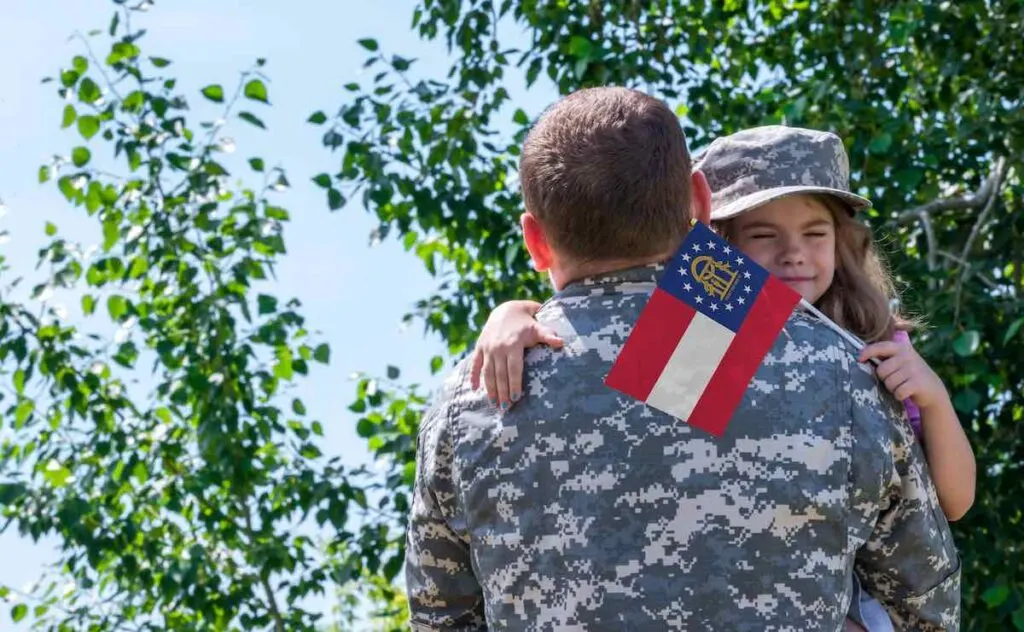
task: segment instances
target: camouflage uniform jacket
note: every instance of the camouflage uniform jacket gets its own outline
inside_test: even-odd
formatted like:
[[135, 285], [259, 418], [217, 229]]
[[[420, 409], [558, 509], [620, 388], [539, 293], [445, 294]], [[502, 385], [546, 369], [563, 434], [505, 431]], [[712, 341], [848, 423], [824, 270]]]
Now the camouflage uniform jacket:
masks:
[[417, 474], [408, 535], [406, 579], [413, 630], [729, 630], [840, 630], [849, 605], [854, 568], [866, 589], [888, 609], [898, 630], [957, 630], [959, 625], [960, 561], [918, 445], [898, 404], [831, 330], [801, 314], [793, 315], [761, 366], [723, 437], [717, 439], [606, 387], [603, 380], [654, 287], [659, 267], [649, 266], [589, 279], [563, 289], [537, 315], [565, 339], [565, 349], [533, 348], [526, 357], [524, 398], [504, 415], [469, 385], [467, 361], [459, 366], [424, 419], [419, 433]]

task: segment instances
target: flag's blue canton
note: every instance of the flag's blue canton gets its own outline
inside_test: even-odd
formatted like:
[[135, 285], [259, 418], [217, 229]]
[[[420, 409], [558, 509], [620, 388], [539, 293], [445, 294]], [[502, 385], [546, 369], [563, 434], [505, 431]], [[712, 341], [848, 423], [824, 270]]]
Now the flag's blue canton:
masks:
[[734, 332], [738, 330], [768, 277], [767, 271], [720, 237], [703, 224], [697, 223], [664, 271], [658, 286], [698, 311]]

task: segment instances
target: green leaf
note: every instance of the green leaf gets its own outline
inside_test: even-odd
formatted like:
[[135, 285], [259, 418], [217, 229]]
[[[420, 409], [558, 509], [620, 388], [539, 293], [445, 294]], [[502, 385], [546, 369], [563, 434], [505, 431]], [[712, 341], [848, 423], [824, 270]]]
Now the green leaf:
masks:
[[126, 314], [128, 307], [127, 300], [122, 296], [114, 294], [107, 298], [107, 308], [111, 319], [115, 321], [120, 321], [122, 317]]
[[1003, 344], [1006, 345], [1017, 333], [1024, 324], [1024, 317], [1022, 317], [1013, 322], [1008, 328], [1004, 337]]
[[60, 80], [63, 87], [68, 88], [73, 87], [80, 77], [79, 73], [73, 70], [61, 71]]
[[299, 398], [294, 398], [292, 404], [293, 412], [298, 415], [306, 415], [306, 408], [303, 402]]
[[1008, 586], [1004, 584], [1000, 585], [989, 587], [982, 595], [982, 597], [989, 609], [994, 609], [1006, 602], [1006, 601], [1010, 594], [1010, 590]]
[[569, 50], [569, 54], [572, 56], [582, 60], [589, 60], [593, 51], [593, 46], [590, 40], [584, 37], [576, 35], [570, 39]]
[[267, 89], [263, 81], [259, 79], [252, 79], [245, 84], [243, 94], [247, 98], [265, 103], [268, 103]]
[[412, 63], [412, 60], [407, 59], [397, 55], [394, 55], [391, 62], [396, 71], [400, 72], [404, 72], [408, 70]]
[[103, 222], [103, 229], [104, 241], [103, 245], [104, 251], [108, 251], [116, 244], [120, 237], [120, 227], [117, 221], [113, 219], [109, 219]]
[[340, 191], [332, 187], [327, 192], [328, 202], [328, 206], [331, 211], [337, 210], [343, 207], [346, 201]]
[[320, 173], [312, 178], [313, 182], [319, 186], [323, 188], [327, 188], [331, 187], [331, 177], [326, 173]]
[[87, 72], [89, 65], [88, 59], [81, 55], [75, 55], [72, 60], [72, 67], [79, 75], [83, 75]]
[[77, 112], [72, 104], [66, 104], [63, 111], [62, 122], [62, 129], [68, 127], [74, 123], [77, 117]]
[[51, 172], [49, 166], [44, 165], [39, 167], [38, 174], [38, 182], [43, 183], [47, 182], [51, 176]]
[[21, 429], [35, 411], [35, 404], [33, 400], [27, 399], [23, 399], [19, 403], [15, 410], [15, 429]]
[[394, 366], [389, 365], [386, 370], [388, 379], [394, 380], [398, 378], [400, 374], [400, 372], [398, 368]]
[[903, 188], [909, 190], [916, 188], [923, 178], [924, 174], [924, 170], [917, 168], [909, 168], [898, 171], [895, 175], [897, 183]]
[[375, 424], [366, 418], [361, 418], [357, 424], [357, 434], [362, 438], [369, 438], [375, 434], [377, 428]]
[[979, 331], [965, 331], [961, 336], [956, 339], [953, 344], [953, 348], [956, 354], [965, 357], [972, 355], [978, 350], [981, 338]]
[[78, 130], [82, 137], [88, 140], [95, 136], [98, 132], [100, 128], [100, 121], [96, 117], [87, 115], [78, 118], [77, 125]]
[[98, 85], [91, 79], [87, 77], [80, 82], [78, 89], [78, 94], [80, 101], [90, 104], [95, 103], [101, 99], [102, 93]]
[[58, 230], [56, 225], [50, 222], [45, 222], [45, 234], [51, 237], [57, 234]]
[[385, 578], [390, 582], [392, 582], [401, 570], [404, 561], [402, 556], [397, 554], [392, 556], [384, 566], [382, 570]]
[[323, 364], [328, 364], [330, 360], [330, 349], [329, 345], [325, 343], [321, 343], [316, 348], [313, 355], [315, 360]]
[[132, 477], [136, 479], [139, 484], [145, 484], [149, 477], [149, 472], [144, 462], [138, 461], [132, 469]]
[[90, 315], [94, 313], [96, 305], [96, 299], [91, 295], [84, 295], [81, 300], [82, 309], [85, 315]]
[[21, 621], [27, 615], [28, 609], [25, 604], [16, 604], [11, 611], [11, 617], [13, 622], [17, 623]]
[[74, 200], [78, 191], [77, 190], [71, 178], [67, 176], [62, 176], [58, 181], [58, 188], [69, 202]]
[[292, 351], [286, 346], [279, 346], [276, 352], [277, 361], [274, 366], [274, 374], [278, 377], [285, 380], [291, 380], [294, 376], [294, 370], [292, 360]]
[[981, 401], [981, 395], [972, 389], [968, 388], [956, 393], [953, 399], [953, 403], [956, 410], [967, 415], [975, 413], [980, 405]]
[[359, 39], [357, 42], [358, 44], [368, 51], [372, 52], [376, 52], [379, 48], [377, 40], [370, 38], [363, 39]]
[[71, 476], [71, 471], [66, 468], [54, 459], [51, 459], [47, 464], [44, 470], [43, 475], [44, 479], [53, 487], [58, 488], [64, 487]]
[[146, 94], [140, 90], [135, 90], [124, 97], [122, 104], [123, 111], [135, 113], [141, 111], [145, 102]]
[[249, 159], [249, 163], [252, 169], [257, 172], [263, 172], [265, 167], [263, 159], [256, 157]]
[[249, 112], [245, 111], [241, 111], [238, 115], [241, 119], [249, 123], [262, 129], [266, 129], [265, 125], [260, 119], [253, 114]]
[[214, 102], [219, 103], [223, 102], [224, 98], [224, 92], [222, 86], [218, 84], [211, 84], [201, 89], [201, 93], [208, 99]]
[[258, 313], [261, 315], [271, 314], [277, 311], [278, 300], [272, 296], [264, 294], [260, 294], [257, 298], [258, 308]]
[[326, 122], [327, 118], [324, 112], [320, 111], [315, 111], [306, 121], [315, 125], [321, 125]]
[[892, 145], [893, 139], [889, 133], [882, 133], [882, 134], [874, 138], [869, 145], [868, 149], [872, 153], [881, 155], [886, 153]]
[[529, 122], [529, 117], [523, 109], [517, 109], [513, 117], [513, 122], [520, 125], [527, 125]]
[[81, 167], [87, 164], [91, 157], [91, 152], [85, 146], [74, 147], [71, 154], [72, 162], [76, 167]]
[[171, 61], [165, 58], [157, 57], [150, 57], [151, 63], [157, 68], [163, 68], [169, 65]]
[[1024, 632], [1024, 607], [1020, 607], [1014, 612], [1012, 617], [1012, 621], [1017, 630]]

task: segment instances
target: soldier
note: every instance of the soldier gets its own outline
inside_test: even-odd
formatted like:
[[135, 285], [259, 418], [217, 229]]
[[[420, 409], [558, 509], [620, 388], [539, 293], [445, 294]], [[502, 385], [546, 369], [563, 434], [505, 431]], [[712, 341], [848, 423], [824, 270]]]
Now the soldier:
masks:
[[604, 386], [603, 380], [656, 283], [662, 264], [681, 242], [691, 207], [696, 220], [708, 221], [711, 194], [701, 173], [693, 173], [679, 122], [662, 102], [620, 87], [575, 92], [550, 108], [532, 130], [524, 146], [520, 173], [526, 210], [521, 219], [526, 245], [537, 268], [548, 273], [557, 293], [536, 315], [564, 341], [563, 348], [536, 347], [525, 357], [525, 397], [504, 412], [471, 387], [468, 362], [460, 363], [422, 423], [407, 552], [407, 581], [412, 627], [417, 630], [841, 630], [850, 603], [855, 560], [874, 595], [887, 604], [901, 629], [957, 630], [959, 621], [959, 560], [917, 444], [895, 401], [828, 327], [795, 314], [760, 368], [723, 438], [712, 437]]

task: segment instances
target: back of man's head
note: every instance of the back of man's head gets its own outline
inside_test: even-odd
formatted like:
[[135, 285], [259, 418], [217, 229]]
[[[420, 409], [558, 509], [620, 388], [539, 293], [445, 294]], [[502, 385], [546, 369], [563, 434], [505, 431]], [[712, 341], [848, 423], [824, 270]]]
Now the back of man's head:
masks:
[[520, 162], [520, 178], [526, 211], [536, 217], [553, 249], [560, 255], [578, 263], [606, 260], [640, 259], [673, 252], [688, 229], [691, 194], [691, 160], [684, 135], [677, 117], [664, 102], [637, 91], [615, 86], [580, 90], [557, 102], [544, 113], [527, 137]]

